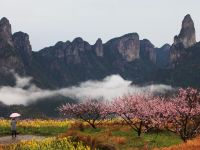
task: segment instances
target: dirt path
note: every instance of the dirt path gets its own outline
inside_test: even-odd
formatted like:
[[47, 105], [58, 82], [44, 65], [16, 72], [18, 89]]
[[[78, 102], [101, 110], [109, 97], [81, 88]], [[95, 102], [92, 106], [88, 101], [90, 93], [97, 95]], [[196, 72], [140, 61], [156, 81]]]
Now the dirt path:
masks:
[[7, 144], [9, 144], [16, 143], [22, 140], [31, 140], [32, 139], [41, 140], [45, 138], [44, 136], [40, 136], [28, 135], [19, 135], [15, 138], [10, 137], [12, 136], [8, 136], [0, 137], [0, 144], [4, 144], [2, 145]]

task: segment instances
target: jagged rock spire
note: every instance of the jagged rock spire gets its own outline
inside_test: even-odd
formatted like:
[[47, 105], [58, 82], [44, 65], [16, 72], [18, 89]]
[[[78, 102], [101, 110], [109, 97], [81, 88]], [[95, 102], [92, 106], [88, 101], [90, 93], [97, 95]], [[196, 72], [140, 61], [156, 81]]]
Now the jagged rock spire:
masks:
[[195, 30], [194, 23], [190, 15], [189, 14], [185, 16], [182, 22], [182, 28], [179, 35], [177, 36], [175, 36], [174, 41], [175, 46], [177, 44], [181, 44], [179, 43], [183, 44], [183, 47], [186, 48], [190, 47], [196, 43], [196, 39]]
[[196, 44], [196, 39], [194, 23], [190, 15], [188, 13], [184, 18], [182, 22], [182, 27], [179, 35], [176, 35], [174, 38], [174, 42], [170, 49], [170, 63], [171, 67], [175, 67], [178, 63], [178, 60], [183, 56], [184, 50]]
[[21, 32], [17, 32], [15, 33], [14, 33], [12, 37], [13, 39], [14, 46], [18, 54], [20, 54], [24, 61], [25, 59], [27, 63], [30, 59], [32, 54], [32, 49], [29, 39], [29, 35], [25, 33]]
[[0, 48], [3, 48], [9, 46], [7, 45], [12, 46], [13, 46], [12, 39], [12, 37], [11, 24], [10, 24], [8, 19], [4, 17], [0, 20]]
[[94, 46], [95, 52], [97, 56], [102, 57], [104, 55], [103, 48], [102, 40], [99, 38], [96, 42]]

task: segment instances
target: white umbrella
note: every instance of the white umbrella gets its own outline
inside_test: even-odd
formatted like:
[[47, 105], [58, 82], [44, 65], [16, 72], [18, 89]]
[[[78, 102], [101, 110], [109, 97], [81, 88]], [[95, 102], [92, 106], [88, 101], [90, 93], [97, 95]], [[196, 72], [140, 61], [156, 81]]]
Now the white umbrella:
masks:
[[10, 118], [14, 118], [22, 116], [18, 113], [12, 113], [10, 116]]

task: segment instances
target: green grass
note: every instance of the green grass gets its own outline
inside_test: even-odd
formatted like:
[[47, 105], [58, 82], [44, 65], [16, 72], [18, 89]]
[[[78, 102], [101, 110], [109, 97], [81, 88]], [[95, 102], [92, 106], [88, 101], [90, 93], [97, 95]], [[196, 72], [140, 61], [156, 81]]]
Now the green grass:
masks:
[[[33, 127], [25, 128], [19, 127], [17, 130], [18, 133], [23, 135], [28, 134], [38, 135], [45, 136], [55, 136], [59, 134], [63, 133], [67, 131], [67, 127], [37, 127], [39, 128]], [[10, 128], [8, 127], [0, 127], [0, 136], [4, 136], [12, 134], [11, 133]]]
[[10, 128], [8, 127], [4, 127], [0, 126], [0, 136], [4, 136], [10, 134]]
[[[138, 137], [136, 132], [132, 130], [121, 130], [120, 128], [118, 129], [111, 130], [111, 134], [110, 138], [115, 137], [125, 137], [127, 140], [126, 144], [122, 144], [114, 143], [113, 142], [106, 139], [105, 140], [104, 142], [110, 144], [111, 144], [119, 148], [124, 150], [132, 148], [136, 149], [140, 149], [144, 148], [144, 145], [150, 149], [157, 147], [157, 148], [164, 147], [168, 147], [172, 145], [180, 144], [182, 141], [179, 137], [173, 133], [165, 131], [161, 131], [157, 133], [146, 133], [141, 135], [141, 137]], [[105, 134], [105, 138], [106, 137], [107, 131], [106, 129], [97, 129], [87, 128], [89, 129], [85, 129], [82, 133], [86, 135], [89, 135], [98, 139], [98, 137], [103, 137], [100, 139], [103, 139]]]
[[67, 131], [67, 127], [41, 127], [37, 128], [29, 128], [23, 129], [25, 128], [19, 128], [18, 131], [20, 134], [32, 134], [46, 136], [55, 136], [59, 134], [63, 133]]
[[[144, 145], [150, 149], [157, 147], [157, 148], [164, 147], [168, 147], [172, 145], [180, 144], [183, 141], [177, 135], [170, 132], [164, 131], [159, 131], [158, 133], [154, 132], [148, 133], [144, 133], [139, 137], [138, 137], [136, 132], [131, 129], [127, 127], [115, 127], [103, 128], [105, 127], [95, 129], [87, 127], [82, 132], [78, 129], [71, 129], [78, 132], [76, 133], [86, 136], [90, 136], [95, 139], [99, 140], [104, 143], [108, 144], [113, 145], [119, 149], [124, 149], [122, 150], [131, 149], [140, 149], [144, 148]], [[66, 133], [68, 129], [69, 132], [71, 130], [66, 127], [37, 127], [39, 128], [33, 127], [25, 128], [19, 127], [18, 130], [19, 133], [22, 134], [43, 135], [41, 136], [56, 136], [62, 133]], [[10, 135], [10, 128], [2, 127], [0, 125], [0, 136], [9, 135]], [[117, 137], [124, 137], [126, 140], [125, 144], [121, 144], [114, 141], [113, 143], [112, 139]]]
[[141, 137], [138, 137], [136, 132], [132, 131], [126, 131], [128, 132], [117, 130], [119, 131], [114, 131], [111, 133], [115, 136], [120, 136], [128, 138], [128, 143], [124, 146], [122, 146], [122, 148], [133, 147], [137, 148], [141, 148], [144, 147], [144, 144], [147, 144], [149, 149], [156, 147], [167, 147], [169, 146], [178, 144], [182, 142], [182, 140], [176, 135], [170, 132], [164, 131], [157, 133], [146, 133], [141, 135]]
[[165, 131], [161, 131], [163, 132], [155, 133], [148, 133], [143, 135], [146, 142], [147, 140], [150, 144], [149, 143], [150, 147], [168, 147], [172, 145], [180, 144], [183, 141], [180, 138], [180, 137], [173, 133]]

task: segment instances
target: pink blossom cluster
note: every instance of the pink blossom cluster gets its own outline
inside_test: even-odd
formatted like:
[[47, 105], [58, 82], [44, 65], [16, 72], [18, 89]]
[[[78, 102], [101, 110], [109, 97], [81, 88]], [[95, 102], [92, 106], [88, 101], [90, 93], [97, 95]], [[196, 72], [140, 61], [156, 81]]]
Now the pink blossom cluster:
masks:
[[64, 114], [65, 116], [73, 118], [81, 119], [87, 122], [94, 128], [96, 128], [96, 126], [95, 124], [98, 120], [103, 119], [106, 117], [106, 113], [107, 107], [106, 103], [105, 103], [101, 101], [87, 99], [86, 101], [75, 104], [71, 104], [67, 103], [68, 104], [63, 105], [59, 108], [60, 112]]
[[138, 133], [138, 136], [140, 136], [142, 132], [147, 132], [152, 129], [167, 129], [180, 135], [184, 141], [197, 135], [200, 131], [200, 93], [197, 89], [189, 88], [184, 89], [180, 88], [175, 96], [168, 97], [136, 95], [129, 95], [121, 97], [115, 99], [109, 103], [93, 100], [89, 100], [76, 104], [68, 104], [61, 106], [60, 111], [64, 114], [73, 117], [81, 119], [89, 123], [92, 127], [96, 127], [95, 125], [95, 121], [104, 119], [109, 116], [110, 117], [120, 117], [134, 130]]
[[183, 88], [179, 89], [178, 94], [173, 97], [171, 97], [169, 101], [168, 101], [165, 109], [166, 113], [164, 113], [168, 124], [171, 124], [171, 126], [167, 128], [171, 131], [179, 134], [183, 141], [185, 141], [188, 139], [190, 139], [200, 134], [200, 93], [197, 89], [189, 88], [191, 87], [184, 89]]

